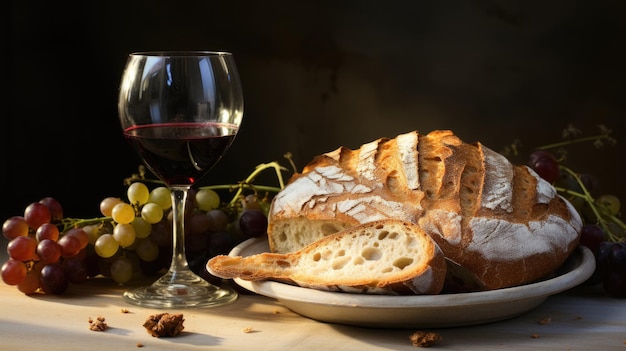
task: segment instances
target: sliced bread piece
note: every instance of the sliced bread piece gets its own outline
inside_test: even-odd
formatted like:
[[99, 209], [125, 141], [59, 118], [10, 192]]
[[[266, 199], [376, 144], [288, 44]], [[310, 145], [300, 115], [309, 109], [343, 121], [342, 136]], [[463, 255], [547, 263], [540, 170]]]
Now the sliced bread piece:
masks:
[[359, 293], [396, 295], [403, 294], [438, 294], [442, 290], [446, 275], [446, 263], [443, 253], [433, 239], [415, 224], [409, 222], [392, 219], [386, 219], [367, 223], [327, 236], [294, 252], [282, 254], [276, 253], [262, 253], [245, 257], [234, 257], [223, 255], [212, 257], [207, 264], [207, 269], [211, 274], [226, 279], [239, 278], [252, 281], [259, 280], [274, 280], [320, 290]]

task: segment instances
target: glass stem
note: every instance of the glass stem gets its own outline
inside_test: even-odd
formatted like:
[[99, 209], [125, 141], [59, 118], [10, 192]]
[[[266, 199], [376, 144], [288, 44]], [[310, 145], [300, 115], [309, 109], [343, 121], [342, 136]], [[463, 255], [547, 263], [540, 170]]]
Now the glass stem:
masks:
[[[186, 258], [185, 243], [185, 209], [187, 201], [189, 187], [181, 187], [177, 186], [171, 188], [173, 223], [173, 246], [172, 259], [170, 269], [170, 273], [181, 272], [188, 269], [188, 262]], [[177, 279], [174, 275], [173, 280]]]

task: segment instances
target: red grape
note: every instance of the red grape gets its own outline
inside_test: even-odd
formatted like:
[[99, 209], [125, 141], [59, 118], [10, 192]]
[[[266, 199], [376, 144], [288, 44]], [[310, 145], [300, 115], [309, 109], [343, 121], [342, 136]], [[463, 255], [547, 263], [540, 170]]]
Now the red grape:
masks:
[[20, 236], [10, 241], [7, 246], [7, 252], [9, 255], [9, 257], [20, 261], [29, 261], [35, 259], [36, 253], [37, 241], [33, 238], [29, 236]]
[[38, 202], [34, 202], [27, 206], [24, 213], [24, 217], [26, 221], [33, 230], [37, 230], [42, 224], [51, 222], [51, 215], [50, 211], [47, 206], [43, 204]]
[[51, 223], [43, 223], [36, 231], [36, 238], [39, 242], [45, 239], [49, 239], [55, 241], [57, 241], [60, 235], [60, 232], [57, 226]]
[[17, 285], [21, 283], [25, 279], [27, 272], [27, 268], [25, 264], [21, 261], [13, 259], [8, 259], [3, 265], [1, 269], [1, 273], [2, 279], [6, 284], [11, 285]]
[[14, 216], [7, 219], [3, 224], [3, 229], [2, 227], [3, 234], [6, 238], [10, 240], [15, 238], [19, 236], [27, 236], [29, 232], [29, 226], [24, 217], [20, 216]]
[[65, 234], [65, 236], [72, 236], [79, 240], [80, 246], [79, 251], [85, 248], [89, 243], [89, 237], [87, 233], [84, 229], [80, 228], [70, 228]]
[[55, 199], [51, 197], [45, 197], [38, 202], [42, 204], [43, 204], [49, 209], [51, 216], [51, 221], [54, 222], [58, 222], [62, 220], [63, 218], [63, 210], [61, 204]]
[[19, 291], [25, 294], [31, 294], [35, 293], [39, 290], [40, 286], [40, 270], [32, 269], [26, 273], [26, 275], [22, 282], [17, 285]]
[[62, 257], [71, 257], [76, 255], [80, 252], [81, 248], [81, 243], [79, 239], [75, 236], [69, 235], [64, 235], [58, 240], [58, 244], [61, 248], [61, 253]]
[[61, 256], [61, 247], [57, 243], [57, 242], [50, 239], [43, 239], [38, 243], [36, 250], [38, 256], [40, 260], [46, 263], [54, 263], [58, 262]]
[[548, 151], [544, 150], [536, 150], [530, 154], [528, 165], [531, 168], [542, 178], [550, 183], [552, 183], [558, 179], [560, 174], [559, 164], [553, 154]]

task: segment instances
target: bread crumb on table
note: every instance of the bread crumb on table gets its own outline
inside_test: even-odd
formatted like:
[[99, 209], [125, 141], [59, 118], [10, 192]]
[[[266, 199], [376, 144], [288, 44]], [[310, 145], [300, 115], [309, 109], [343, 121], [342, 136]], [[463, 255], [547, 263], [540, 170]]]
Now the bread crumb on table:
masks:
[[178, 314], [162, 313], [149, 316], [143, 325], [146, 330], [150, 334], [154, 337], [171, 337], [176, 336], [180, 334], [184, 328], [183, 323], [184, 321], [183, 314]]
[[420, 331], [416, 331], [416, 332], [410, 335], [409, 338], [413, 346], [418, 347], [429, 347], [442, 340], [442, 336], [435, 332]]
[[104, 317], [98, 316], [95, 320], [90, 317], [89, 317], [88, 321], [89, 325], [89, 329], [93, 331], [105, 331], [108, 327], [108, 326], [105, 321]]
[[546, 325], [550, 323], [551, 323], [551, 317], [546, 317], [542, 319], [537, 323], [541, 325]]

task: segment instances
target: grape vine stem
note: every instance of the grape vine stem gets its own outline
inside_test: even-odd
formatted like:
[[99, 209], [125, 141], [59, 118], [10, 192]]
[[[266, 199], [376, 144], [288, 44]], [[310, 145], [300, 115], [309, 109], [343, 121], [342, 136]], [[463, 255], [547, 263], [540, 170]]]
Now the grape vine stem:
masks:
[[584, 185], [578, 174], [567, 167], [560, 165], [560, 169], [574, 178], [582, 190], [582, 193], [561, 187], [554, 187], [560, 193], [581, 198], [587, 203], [597, 219], [598, 223], [607, 234], [610, 240], [614, 242], [617, 242], [623, 239], [612, 231], [607, 220], [607, 218], [613, 223], [626, 230], [626, 224], [614, 215], [608, 212], [608, 210], [602, 207], [597, 206], [594, 199]]

